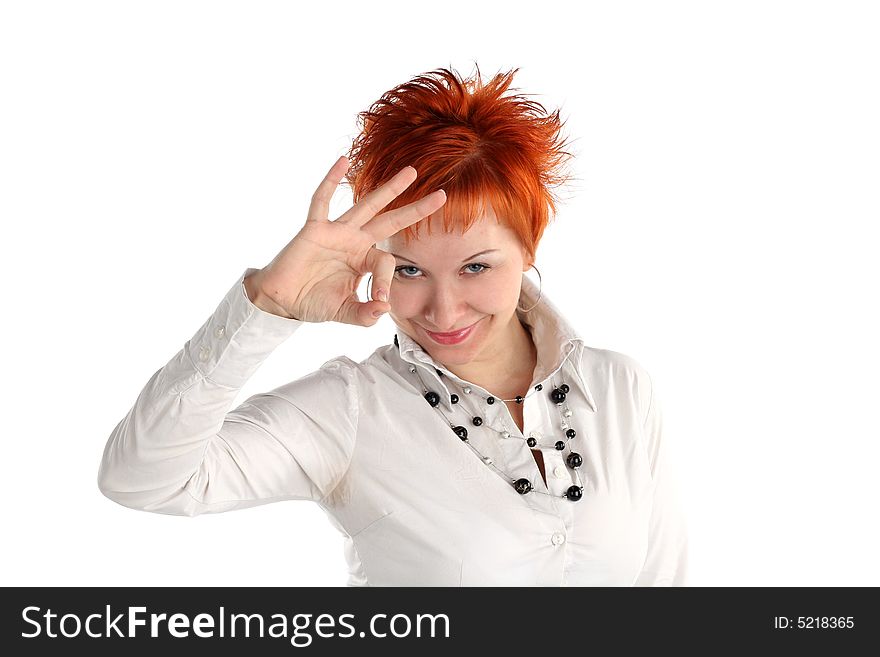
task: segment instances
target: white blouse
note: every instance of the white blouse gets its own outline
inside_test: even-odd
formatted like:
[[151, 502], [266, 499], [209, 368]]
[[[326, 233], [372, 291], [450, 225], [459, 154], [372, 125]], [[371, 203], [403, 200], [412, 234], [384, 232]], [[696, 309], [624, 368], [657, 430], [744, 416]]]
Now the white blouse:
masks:
[[[240, 389], [272, 351], [305, 323], [264, 312], [248, 299], [242, 280], [255, 269], [244, 272], [200, 329], [164, 367], [156, 371], [107, 441], [99, 469], [98, 486], [103, 495], [124, 506], [145, 511], [186, 516], [235, 510], [285, 500], [316, 501], [343, 536], [351, 586], [685, 586], [688, 544], [685, 521], [664, 446], [661, 413], [648, 373], [631, 356], [586, 346], [544, 292], [535, 309], [518, 315], [531, 332], [539, 357], [532, 385], [523, 402], [524, 432], [520, 432], [504, 402], [486, 403], [492, 392], [454, 376], [398, 328], [396, 344], [383, 345], [359, 364], [342, 355], [323, 364], [319, 369], [271, 391], [252, 396], [234, 410], [229, 409]], [[520, 304], [528, 308], [536, 301], [537, 287], [524, 275]], [[546, 485], [526, 440], [534, 436], [544, 455]], [[556, 404], [549, 395], [564, 383], [570, 388], [562, 403]], [[511, 481], [526, 478], [534, 490], [520, 495]], [[571, 485], [583, 486], [582, 498], [574, 502], [564, 496]], [[572, 450], [584, 461], [575, 471], [565, 463]], [[467, 428], [467, 442], [453, 431], [453, 425]], [[435, 407], [425, 397], [430, 391], [440, 396]], [[563, 424], [576, 431], [568, 441]], [[560, 439], [567, 444], [561, 452], [553, 446]]]

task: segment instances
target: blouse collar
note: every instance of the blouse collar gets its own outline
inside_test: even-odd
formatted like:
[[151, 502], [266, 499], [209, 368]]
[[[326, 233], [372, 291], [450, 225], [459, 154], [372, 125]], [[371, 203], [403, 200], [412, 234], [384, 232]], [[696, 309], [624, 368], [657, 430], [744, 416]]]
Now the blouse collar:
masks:
[[[583, 372], [582, 353], [585, 346], [583, 339], [544, 292], [536, 305], [538, 287], [527, 276], [523, 276], [519, 305], [528, 308], [534, 306], [530, 312], [516, 311], [521, 321], [528, 326], [537, 349], [537, 363], [534, 380], [542, 382], [569, 363], [571, 369], [578, 378], [591, 411], [596, 412], [596, 406]], [[401, 359], [422, 369], [422, 377], [427, 382], [427, 375], [436, 386], [443, 404], [451, 411], [450, 393], [439, 373], [456, 381], [463, 386], [473, 384], [460, 378], [435, 361], [414, 339], [397, 327], [398, 346], [397, 350]]]

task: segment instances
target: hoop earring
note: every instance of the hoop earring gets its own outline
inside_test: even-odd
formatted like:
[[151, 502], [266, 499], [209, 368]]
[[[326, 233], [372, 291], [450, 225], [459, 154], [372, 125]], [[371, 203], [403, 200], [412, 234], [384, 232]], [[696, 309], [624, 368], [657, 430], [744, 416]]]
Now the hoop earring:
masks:
[[540, 301], [542, 293], [542, 279], [541, 274], [537, 267], [533, 264], [531, 267], [535, 269], [536, 272], [538, 272], [539, 280], [539, 292], [536, 300], [534, 304], [530, 308], [526, 309], [520, 307], [518, 303], [516, 308], [522, 312], [529, 312], [537, 306]]

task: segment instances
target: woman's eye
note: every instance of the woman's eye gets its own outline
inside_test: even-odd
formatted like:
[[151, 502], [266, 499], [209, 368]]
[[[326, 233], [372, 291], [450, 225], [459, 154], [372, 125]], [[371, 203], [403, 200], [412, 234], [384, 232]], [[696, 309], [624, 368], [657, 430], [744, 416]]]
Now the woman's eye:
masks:
[[[470, 263], [464, 267], [470, 274], [479, 274], [491, 267], [480, 263]], [[403, 265], [395, 268], [395, 273], [400, 272], [405, 272], [405, 270], [415, 270], [415, 272], [420, 272], [419, 267]], [[407, 272], [403, 274], [403, 278], [418, 278], [414, 273]], [[470, 269], [472, 267], [479, 268], [478, 270]]]
[[[400, 266], [395, 269], [395, 272], [398, 272], [409, 269], [418, 271], [418, 268], [417, 268], [413, 266]], [[415, 276], [412, 276], [408, 275], [404, 277], [409, 277], [411, 278]]]

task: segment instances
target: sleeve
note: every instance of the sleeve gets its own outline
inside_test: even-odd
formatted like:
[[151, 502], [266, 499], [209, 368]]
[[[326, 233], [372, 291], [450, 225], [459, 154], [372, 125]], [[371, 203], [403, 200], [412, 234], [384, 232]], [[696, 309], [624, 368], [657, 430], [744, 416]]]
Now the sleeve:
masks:
[[688, 544], [687, 527], [679, 492], [674, 464], [670, 456], [670, 444], [663, 434], [663, 421], [662, 410], [650, 375], [644, 374], [650, 389], [647, 395], [649, 404], [644, 423], [644, 433], [654, 486], [652, 510], [649, 523], [649, 538], [646, 559], [633, 586], [686, 586], [688, 574]]
[[344, 356], [328, 361], [315, 371], [270, 392], [254, 395], [234, 410], [229, 409], [240, 389], [278, 345], [299, 329], [304, 322], [274, 315], [257, 308], [249, 299], [242, 281], [256, 269], [250, 268], [242, 274], [207, 321], [166, 365], [153, 374], [129, 411], [112, 432], [104, 448], [97, 479], [100, 493], [126, 507], [151, 512], [184, 516], [231, 511], [288, 499], [321, 500], [332, 491], [349, 467], [357, 429], [358, 395], [355, 364]]

